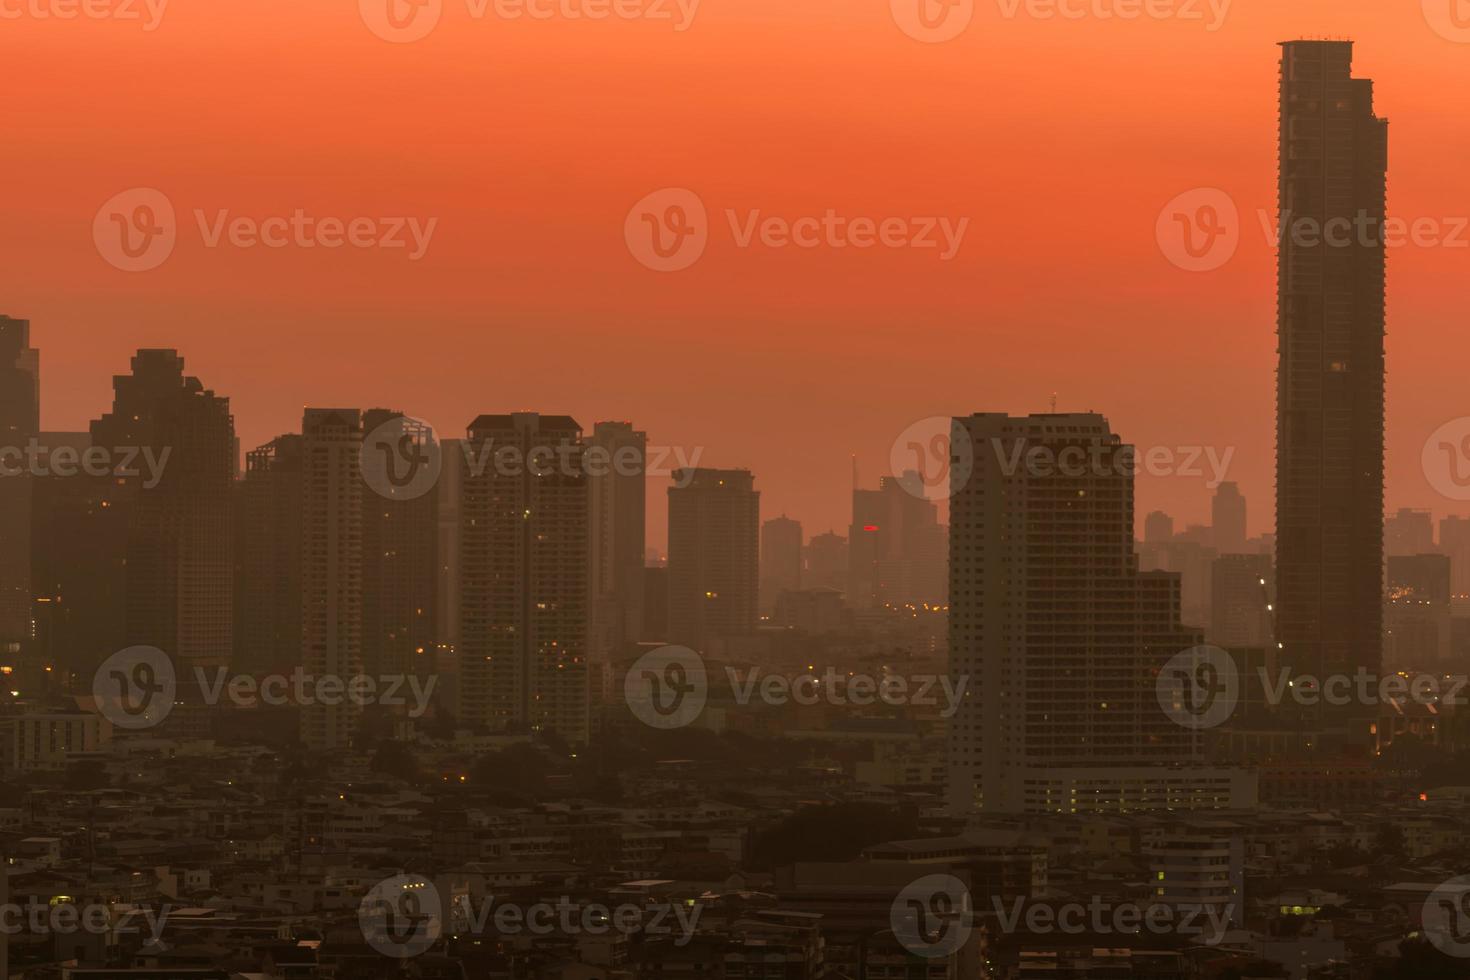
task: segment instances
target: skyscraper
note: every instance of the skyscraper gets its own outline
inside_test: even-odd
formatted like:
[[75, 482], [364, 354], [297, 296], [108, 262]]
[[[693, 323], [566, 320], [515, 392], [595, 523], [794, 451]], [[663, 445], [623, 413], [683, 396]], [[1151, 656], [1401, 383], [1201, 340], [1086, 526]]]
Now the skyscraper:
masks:
[[1218, 487], [1212, 499], [1212, 519], [1213, 545], [1219, 555], [1245, 554], [1247, 538], [1247, 503], [1237, 484], [1233, 482], [1224, 482]]
[[806, 547], [806, 574], [803, 581], [808, 586], [846, 592], [849, 569], [849, 549], [848, 540], [834, 531], [812, 536]]
[[747, 470], [696, 469], [675, 471], [675, 485], [668, 490], [669, 557], [668, 564], [669, 600], [669, 641], [705, 652], [716, 639], [753, 633], [758, 625], [760, 494], [754, 488], [754, 476]]
[[[437, 627], [438, 495], [432, 491], [418, 495], [390, 485], [374, 487], [370, 484], [363, 492], [363, 611], [362, 654], [363, 669], [371, 676], [429, 675], [433, 672]], [[422, 439], [434, 438], [420, 424], [396, 411], [374, 408], [363, 415], [363, 433], [371, 433], [391, 424]]]
[[1386, 557], [1407, 557], [1435, 552], [1434, 525], [1432, 514], [1426, 511], [1401, 508], [1396, 514], [1385, 519], [1384, 541]]
[[1227, 649], [1264, 648], [1272, 641], [1272, 613], [1275, 591], [1274, 579], [1275, 573], [1270, 556], [1254, 554], [1223, 554], [1213, 560], [1211, 578], [1211, 611], [1207, 636], [1211, 643]]
[[289, 672], [302, 663], [303, 475], [303, 436], [287, 433], [246, 454], [246, 471], [235, 492], [236, 549], [235, 670], [245, 672]]
[[[1019, 418], [987, 413], [956, 420], [973, 441], [975, 466], [967, 478], [957, 477], [951, 504], [950, 649], [952, 684], [966, 683], [967, 693], [951, 724], [948, 758], [953, 813], [1121, 810], [1225, 806], [1243, 799], [1238, 776], [1197, 766], [1202, 750], [1199, 733], [1176, 725], [1160, 707], [1154, 678], [1171, 658], [1197, 645], [1203, 638], [1180, 622], [1180, 579], [1170, 572], [1139, 573], [1134, 550], [1134, 488], [1129, 459], [1133, 450], [1096, 414], [1039, 415]], [[1008, 471], [1001, 461], [1042, 451], [1059, 460], [1080, 451], [1099, 466], [1031, 472], [1025, 466]]]
[[598, 422], [588, 444], [596, 464], [588, 467], [590, 502], [592, 616], [591, 653], [599, 669], [607, 663], [607, 658], [625, 643], [638, 641], [642, 635], [644, 556], [646, 541], [646, 470], [647, 436], [627, 422]]
[[236, 440], [229, 402], [184, 373], [185, 361], [174, 349], [144, 349], [134, 355], [131, 374], [115, 376], [113, 409], [91, 424], [91, 444], [113, 453], [130, 446], [153, 456], [160, 464], [160, 477], [154, 486], [143, 466], [139, 475], [124, 478], [125, 492], [112, 506], [124, 506], [127, 516], [125, 614], [125, 643], [156, 646], [174, 659], [181, 681], [198, 669], [226, 668], [233, 656], [233, 530], [229, 513], [236, 467]]
[[[302, 665], [307, 676], [318, 680], [340, 678], [344, 685], [362, 672], [363, 544], [362, 525], [363, 494], [367, 492], [360, 470], [363, 435], [362, 413], [356, 409], [307, 408], [303, 421], [302, 444], [302, 558], [301, 581], [302, 621]], [[331, 705], [319, 699], [301, 709], [301, 741], [314, 751], [348, 748], [356, 734], [362, 707], [347, 701]]]
[[[1277, 503], [1278, 635], [1283, 667], [1320, 677], [1381, 669], [1382, 654], [1384, 497], [1385, 253], [1383, 230], [1386, 209], [1387, 121], [1374, 115], [1373, 82], [1352, 77], [1352, 42], [1298, 41], [1283, 43], [1280, 70], [1278, 309]], [[1367, 720], [1359, 709], [1322, 707], [1314, 712], [1313, 724], [1361, 746], [1368, 738]]]
[[589, 625], [589, 494], [583, 462], [584, 446], [580, 424], [568, 416], [517, 413], [480, 416], [469, 426], [465, 457], [486, 463], [464, 474], [461, 502], [460, 722], [469, 727], [496, 732], [553, 732], [571, 744], [586, 744], [590, 730], [587, 650]]
[[760, 573], [761, 610], [767, 614], [774, 610], [777, 600], [782, 592], [798, 590], [802, 587], [803, 533], [801, 523], [783, 515], [763, 523], [761, 534]]
[[0, 450], [16, 458], [0, 460], [9, 469], [0, 475], [0, 654], [5, 656], [8, 663], [31, 637], [32, 580], [31, 520], [32, 478], [15, 454], [23, 452], [30, 440], [39, 434], [40, 420], [39, 406], [40, 372], [38, 351], [29, 346], [29, 322], [0, 315]]

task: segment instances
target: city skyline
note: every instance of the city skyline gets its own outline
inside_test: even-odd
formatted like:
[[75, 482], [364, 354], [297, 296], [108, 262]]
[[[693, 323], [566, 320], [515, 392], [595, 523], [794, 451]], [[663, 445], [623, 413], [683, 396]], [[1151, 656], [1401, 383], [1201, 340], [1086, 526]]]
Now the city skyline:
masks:
[[[9, 312], [32, 319], [54, 374], [42, 407], [46, 429], [72, 430], [101, 412], [106, 381], [138, 346], [179, 346], [198, 375], [231, 398], [248, 447], [290, 430], [302, 405], [388, 403], [453, 432], [481, 412], [543, 407], [534, 380], [504, 366], [533, 356], [544, 331], [575, 352], [559, 412], [636, 421], [657, 443], [709, 447], [708, 464], [759, 471], [770, 502], [812, 531], [843, 527], [852, 453], [870, 484], [885, 470], [889, 440], [917, 418], [981, 411], [1043, 412], [1056, 391], [1062, 410], [1104, 412], [1139, 445], [1239, 447], [1234, 470], [1261, 532], [1272, 490], [1272, 251], [1258, 213], [1274, 214], [1274, 138], [1260, 115], [1274, 99], [1276, 42], [1296, 36], [1371, 36], [1359, 57], [1362, 74], [1379, 79], [1382, 112], [1400, 120], [1390, 204], [1394, 215], [1448, 221], [1464, 210], [1459, 175], [1437, 161], [1465, 156], [1465, 139], [1436, 96], [1467, 81], [1463, 47], [1436, 33], [1417, 4], [1308, 2], [1283, 10], [1237, 3], [1217, 32], [1178, 22], [1003, 18], [983, 4], [970, 31], [946, 44], [919, 44], [895, 28], [884, 9], [853, 15], [861, 52], [829, 45], [815, 10], [798, 5], [776, 51], [815, 43], [822, 70], [854, 72], [851, 92], [806, 85], [805, 103], [742, 119], [735, 151], [682, 147], [677, 132], [708, 133], [688, 98], [672, 93], [656, 119], [624, 104], [637, 84], [664, 90], [696, 61], [754, 59], [760, 3], [733, 11], [707, 3], [688, 32], [625, 24], [479, 24], [403, 46], [384, 43], [355, 19], [306, 10], [204, 22], [180, 9], [146, 36], [95, 24], [16, 21], [22, 70], [47, 71], [36, 59], [62, 43], [150, 66], [137, 80], [150, 111], [112, 105], [106, 128], [124, 168], [50, 158], [44, 149], [0, 163], [0, 175], [30, 191], [0, 242]], [[1413, 463], [1431, 432], [1455, 416], [1453, 357], [1436, 356], [1417, 337], [1451, 338], [1465, 249], [1406, 247], [1395, 251], [1389, 352], [1406, 384], [1389, 390], [1389, 504], [1450, 510]], [[221, 96], [202, 119], [188, 93], [155, 82], [157, 68], [189, 63], [194, 42], [241, 44], [273, 15], [299, 27], [303, 39], [340, 42], [340, 80], [325, 85], [287, 64], [283, 74], [335, 106], [369, 104], [379, 122], [361, 129], [296, 125], [305, 150], [288, 160], [250, 144], [253, 119], [239, 77], [210, 68], [196, 90]], [[723, 211], [794, 217], [830, 208], [845, 214], [971, 216], [963, 248], [951, 262], [904, 253], [739, 249]], [[192, 214], [287, 215], [298, 207], [316, 215], [414, 215], [441, 218], [428, 254], [413, 264], [391, 254], [205, 247]], [[640, 198], [669, 185], [695, 190], [720, 232], [695, 268], [666, 275], [641, 268], [623, 243], [623, 219]], [[155, 271], [125, 274], [99, 257], [88, 228], [105, 201], [129, 187], [156, 187], [174, 202], [182, 229], [175, 255]], [[1189, 274], [1160, 254], [1153, 220], [1176, 193], [1221, 187], [1241, 208], [1241, 250], [1220, 270]], [[424, 131], [417, 95], [383, 93], [376, 78], [411, 70], [439, 116], [549, 134], [551, 151], [530, 168], [514, 146], [493, 152], [473, 135], [457, 159], [447, 149], [398, 147]], [[540, 122], [515, 104], [477, 107], [449, 72], [494, 81], [554, 45], [586, 54], [540, 97]], [[1209, 502], [1198, 482], [1141, 480], [1142, 506], [1200, 522]], [[48, 112], [96, 121], [96, 109], [44, 88], [16, 110], [22, 135]], [[648, 60], [605, 92], [588, 78], [607, 58], [604, 41]], [[1071, 67], [1054, 82], [1017, 88], [1031, 57], [1054, 46], [1068, 52]], [[802, 122], [809, 116], [844, 121], [844, 144], [831, 146]], [[264, 106], [302, 124], [318, 123], [269, 85]], [[320, 379], [315, 365], [343, 355], [340, 337], [356, 338], [346, 370]], [[1065, 80], [1085, 74], [1097, 98], [1075, 107]], [[981, 181], [957, 163], [979, 153], [994, 165]], [[572, 159], [605, 160], [592, 179], [571, 177]], [[775, 450], [761, 432], [785, 426], [794, 448]], [[479, 187], [512, 188], [517, 204], [493, 204]], [[810, 410], [786, 417], [778, 409], [795, 390]], [[931, 342], [895, 356], [921, 323]], [[202, 126], [215, 152], [175, 135]], [[1046, 158], [1027, 152], [1046, 118]], [[1061, 274], [1070, 280], [1065, 298], [1047, 287]], [[905, 177], [922, 165], [923, 191]]]

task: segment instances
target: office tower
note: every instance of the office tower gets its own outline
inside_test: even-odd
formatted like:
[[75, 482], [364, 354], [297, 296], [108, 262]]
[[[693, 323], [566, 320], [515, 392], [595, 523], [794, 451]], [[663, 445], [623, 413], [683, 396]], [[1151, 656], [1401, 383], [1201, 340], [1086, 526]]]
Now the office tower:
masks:
[[767, 615], [773, 611], [781, 593], [802, 588], [803, 534], [801, 523], [784, 516], [765, 521], [761, 530], [760, 572], [761, 612]]
[[1212, 515], [1213, 545], [1219, 555], [1243, 554], [1246, 550], [1247, 534], [1247, 503], [1235, 482], [1225, 482], [1218, 487], [1212, 501]]
[[1211, 583], [1212, 604], [1207, 637], [1210, 643], [1226, 649], [1263, 648], [1273, 642], [1272, 625], [1274, 617], [1275, 570], [1270, 556], [1254, 554], [1224, 554], [1212, 562]]
[[846, 592], [849, 567], [849, 550], [847, 538], [830, 531], [823, 534], [813, 536], [808, 543], [806, 549], [804, 581], [810, 586]]
[[288, 673], [302, 663], [303, 478], [303, 436], [287, 433], [247, 453], [245, 474], [235, 490], [236, 560], [235, 639], [234, 670], [246, 673]]
[[618, 648], [641, 639], [646, 536], [646, 473], [647, 435], [627, 422], [598, 422], [589, 441], [590, 542], [592, 605], [591, 654], [600, 669]]
[[31, 515], [33, 478], [21, 457], [30, 441], [38, 435], [40, 426], [39, 400], [40, 370], [38, 350], [30, 347], [29, 322], [0, 315], [0, 451], [5, 457], [0, 462], [6, 471], [0, 474], [0, 655], [8, 666], [14, 666], [24, 646], [32, 639], [32, 560]]
[[121, 477], [125, 491], [112, 506], [123, 506], [127, 513], [124, 616], [126, 644], [157, 646], [173, 659], [182, 685], [198, 668], [207, 671], [227, 667], [233, 655], [233, 532], [230, 508], [236, 469], [236, 438], [228, 400], [205, 388], [199, 379], [184, 375], [185, 360], [174, 350], [144, 349], [131, 360], [131, 374], [115, 376], [113, 409], [91, 424], [91, 443], [118, 458], [125, 447], [141, 451], [133, 465], [137, 475]]
[[1166, 543], [1172, 540], [1174, 536], [1174, 525], [1173, 518], [1167, 513], [1160, 511], [1152, 511], [1145, 517], [1145, 527], [1144, 542], [1149, 544]]
[[1452, 640], [1451, 583], [1451, 558], [1437, 554], [1420, 554], [1412, 556], [1390, 556], [1387, 561], [1387, 589], [1385, 613], [1386, 638], [1385, 669], [1391, 671], [1432, 672], [1446, 666], [1451, 658]]
[[[361, 411], [354, 409], [307, 408], [303, 419], [301, 480], [302, 494], [301, 594], [302, 608], [302, 667], [314, 682], [339, 679], [344, 685], [362, 673], [363, 571], [363, 494], [370, 493], [361, 476], [360, 465], [364, 431]], [[318, 699], [301, 708], [301, 741], [312, 750], [335, 750], [348, 748], [356, 735], [362, 707], [347, 700], [335, 705]]]
[[947, 536], [938, 522], [938, 507], [922, 496], [922, 476], [911, 471], [898, 476], [882, 478], [878, 489], [853, 491], [853, 516], [849, 538], [849, 578], [847, 590], [849, 603], [859, 610], [923, 603], [943, 604], [946, 554], [941, 541]]
[[[390, 484], [364, 487], [362, 501], [363, 598], [362, 609], [362, 666], [370, 677], [389, 677], [432, 674], [435, 657], [438, 569], [438, 496], [433, 491], [417, 494]], [[396, 423], [393, 429], [418, 440], [433, 440], [433, 433], [401, 412], [372, 408], [363, 417], [363, 433], [372, 433]]]
[[753, 633], [758, 627], [760, 495], [748, 470], [695, 469], [676, 471], [668, 496], [669, 556], [669, 640], [705, 653], [716, 640]]
[[[1382, 235], [1386, 204], [1387, 122], [1374, 115], [1372, 81], [1352, 77], [1352, 42], [1296, 41], [1283, 44], [1280, 77], [1278, 304], [1277, 508], [1278, 636], [1283, 667], [1320, 677], [1381, 669], [1383, 584], [1385, 252]], [[1322, 706], [1308, 712], [1308, 722], [1329, 736], [1318, 744], [1366, 745], [1370, 721], [1361, 706]], [[1292, 233], [1299, 229], [1353, 228], [1349, 237]]]
[[1451, 584], [1453, 596], [1458, 599], [1470, 598], [1470, 518], [1449, 516], [1442, 519], [1439, 526], [1439, 551], [1449, 557], [1451, 562]]
[[1431, 553], [1435, 550], [1433, 517], [1430, 512], [1404, 508], [1399, 510], [1395, 515], [1386, 519], [1384, 527], [1384, 544], [1386, 557], [1406, 557]]
[[[1067, 812], [1224, 806], [1249, 798], [1248, 776], [1200, 768], [1201, 733], [1176, 725], [1159, 706], [1155, 679], [1168, 660], [1202, 642], [1202, 636], [1180, 624], [1180, 579], [1169, 573], [1139, 573], [1134, 552], [1134, 486], [1130, 468], [1120, 464], [1131, 452], [1100, 414], [1069, 414], [1022, 417], [984, 414], [956, 420], [974, 443], [976, 466], [965, 482], [956, 481], [951, 502], [950, 669], [954, 684], [968, 678], [968, 692], [950, 726], [949, 757], [952, 812]], [[1032, 473], [998, 462], [1038, 451], [1062, 460], [1080, 449], [1100, 466]]]
[[570, 744], [585, 744], [589, 736], [589, 683], [587, 657], [589, 622], [589, 495], [583, 463], [584, 446], [580, 424], [566, 416], [520, 413], [481, 416], [470, 425], [466, 439], [466, 459], [491, 459], [490, 464], [464, 474], [461, 501], [460, 723], [470, 728], [495, 732], [553, 732]]

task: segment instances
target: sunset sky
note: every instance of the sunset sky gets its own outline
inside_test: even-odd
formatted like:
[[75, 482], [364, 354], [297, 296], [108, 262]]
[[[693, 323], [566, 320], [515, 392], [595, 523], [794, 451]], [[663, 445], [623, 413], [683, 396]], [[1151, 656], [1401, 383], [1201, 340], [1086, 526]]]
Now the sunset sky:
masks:
[[[1468, 311], [1470, 210], [1470, 2], [1436, 0], [1233, 0], [1216, 31], [1207, 0], [1149, 1], [1203, 19], [1102, 17], [1143, 0], [1062, 0], [1082, 18], [1032, 16], [1053, 5], [976, 0], [972, 23], [953, 40], [926, 44], [901, 30], [888, 0], [702, 0], [684, 31], [675, 0], [656, 0], [675, 20], [475, 17], [471, 0], [444, 0], [440, 23], [420, 41], [393, 44], [370, 29], [372, 0], [170, 0], [150, 31], [145, 0], [127, 0], [144, 20], [40, 17], [70, 0], [0, 0], [0, 31], [12, 84], [0, 105], [6, 216], [0, 223], [0, 312], [31, 319], [43, 357], [43, 427], [79, 429], [108, 406], [111, 380], [137, 347], [179, 347], [192, 373], [231, 401], [244, 448], [298, 428], [303, 405], [399, 407], [453, 436], [476, 414], [522, 409], [637, 422], [657, 445], [704, 448], [702, 464], [753, 468], [765, 516], [792, 515], [812, 534], [848, 524], [853, 453], [866, 484], [886, 472], [893, 439], [923, 417], [1001, 411], [1098, 410], [1137, 446], [1235, 448], [1231, 473], [1249, 498], [1252, 534], [1273, 523], [1275, 254], [1262, 222], [1275, 220], [1277, 41], [1347, 36], [1390, 124], [1390, 213], [1436, 221], [1458, 247], [1403, 246], [1389, 256], [1388, 505], [1470, 513], [1430, 487], [1420, 457], [1431, 431], [1470, 411]], [[959, 254], [944, 262], [937, 249], [740, 246], [726, 216], [820, 217], [830, 209], [845, 218], [969, 219]], [[437, 221], [420, 259], [408, 249], [210, 246], [196, 216], [262, 219], [299, 211], [312, 218]], [[1216, 271], [1188, 272], [1170, 263], [1155, 236], [1161, 208], [1196, 187], [1222, 189], [1240, 210], [1239, 253]], [[687, 188], [708, 208], [708, 249], [689, 269], [659, 273], [638, 262], [624, 235], [634, 203], [663, 188]], [[93, 233], [103, 203], [135, 187], [159, 191], [177, 212], [177, 247], [156, 269], [131, 273], [109, 264]], [[1209, 491], [1198, 476], [1142, 479], [1138, 510], [1169, 509], [1180, 523], [1207, 519]], [[652, 488], [649, 544], [664, 543], [662, 488]]]

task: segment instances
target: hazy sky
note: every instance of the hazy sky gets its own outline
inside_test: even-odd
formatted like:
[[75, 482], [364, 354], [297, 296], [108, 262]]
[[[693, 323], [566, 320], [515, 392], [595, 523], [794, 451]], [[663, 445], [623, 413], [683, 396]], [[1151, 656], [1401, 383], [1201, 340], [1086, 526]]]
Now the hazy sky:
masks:
[[[589, 18], [613, 0], [534, 0], [551, 18], [515, 17], [518, 5], [443, 0], [435, 29], [413, 43], [390, 43], [385, 0], [170, 0], [131, 0], [117, 17], [60, 19], [70, 0], [0, 0], [10, 92], [0, 105], [7, 220], [0, 221], [0, 311], [32, 319], [43, 354], [45, 427], [78, 428], [106, 407], [110, 380], [137, 346], [178, 346], [205, 383], [229, 397], [246, 447], [299, 426], [302, 405], [391, 405], [453, 433], [479, 413], [524, 409], [636, 421], [657, 445], [704, 447], [703, 464], [753, 468], [767, 517], [786, 512], [815, 532], [847, 525], [852, 453], [866, 482], [886, 471], [893, 439], [924, 416], [1006, 411], [1098, 410], [1138, 446], [1235, 448], [1230, 473], [1250, 498], [1253, 534], [1271, 525], [1275, 346], [1274, 253], [1258, 213], [1275, 213], [1277, 41], [1306, 36], [1354, 37], [1357, 73], [1376, 79], [1379, 113], [1390, 117], [1390, 211], [1433, 221], [1453, 246], [1406, 245], [1389, 256], [1389, 505], [1469, 510], [1432, 490], [1420, 460], [1426, 438], [1445, 421], [1470, 413], [1464, 332], [1470, 237], [1454, 218], [1470, 213], [1470, 9], [1459, 31], [1445, 0], [1234, 0], [1220, 22], [1206, 0], [1071, 0], [1056, 4], [977, 0], [967, 30], [929, 44], [902, 1], [705, 0], [688, 21], [674, 0], [617, 0], [629, 17]], [[1192, 188], [1223, 189], [1239, 211], [1239, 252], [1215, 271], [1189, 273], [1170, 262], [1155, 235], [1163, 207]], [[624, 233], [643, 220], [633, 205], [661, 188], [687, 188], [707, 211], [707, 249], [682, 272], [648, 269]], [[122, 271], [104, 203], [136, 187], [156, 190], [175, 212], [173, 253], [149, 272]], [[869, 246], [824, 229], [815, 248], [783, 247], [751, 221], [824, 217], [890, 220], [894, 242], [934, 229], [935, 248]], [[1208, 513], [1202, 476], [1142, 480], [1138, 509], [1167, 508], [1185, 523]], [[258, 246], [230, 220], [290, 217], [299, 210], [314, 223], [278, 248]], [[362, 242], [377, 241], [404, 219], [406, 248], [328, 247], [320, 219], [356, 220]], [[111, 209], [152, 229], [135, 193]], [[654, 495], [649, 538], [663, 542], [663, 505]], [[939, 231], [969, 219], [954, 256]], [[669, 219], [669, 197], [655, 197], [648, 212]]]

